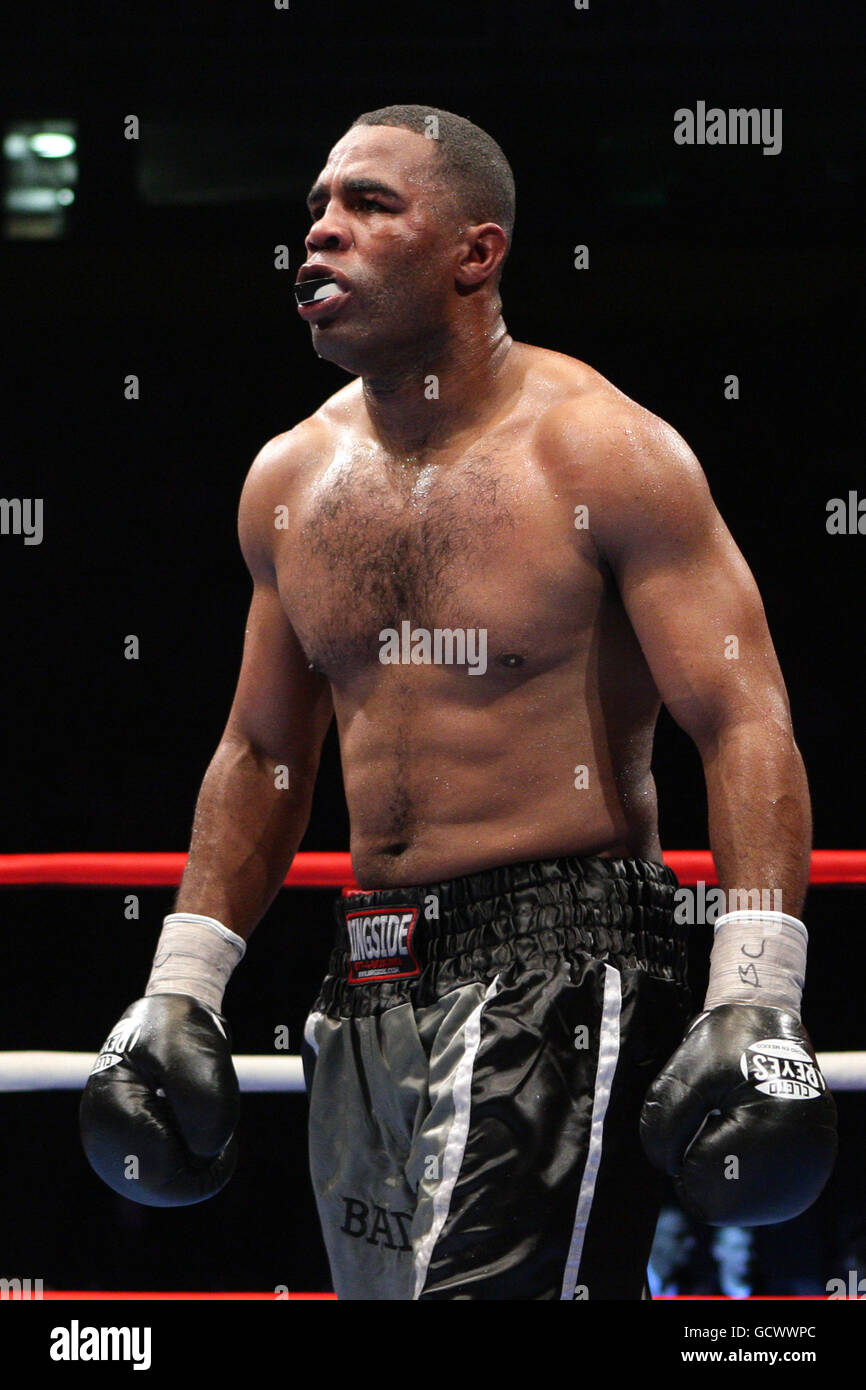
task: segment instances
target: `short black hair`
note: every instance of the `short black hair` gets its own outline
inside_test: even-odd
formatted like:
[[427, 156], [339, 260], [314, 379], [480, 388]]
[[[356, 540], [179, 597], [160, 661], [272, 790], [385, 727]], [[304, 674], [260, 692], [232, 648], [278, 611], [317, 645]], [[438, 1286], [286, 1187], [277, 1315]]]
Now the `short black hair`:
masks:
[[507, 239], [506, 258], [511, 245], [515, 219], [515, 184], [510, 164], [498, 143], [485, 131], [464, 117], [438, 108], [414, 104], [388, 106], [359, 115], [351, 126], [388, 126], [408, 129], [436, 140], [439, 170], [454, 193], [458, 212], [474, 223], [493, 221], [503, 228]]

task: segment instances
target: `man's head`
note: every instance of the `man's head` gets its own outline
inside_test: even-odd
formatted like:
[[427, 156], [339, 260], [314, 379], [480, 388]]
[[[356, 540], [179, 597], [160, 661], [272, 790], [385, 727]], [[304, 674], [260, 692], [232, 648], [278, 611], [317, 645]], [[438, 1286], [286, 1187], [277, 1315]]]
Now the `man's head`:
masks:
[[711, 1252], [718, 1265], [720, 1278], [740, 1282], [745, 1281], [748, 1277], [753, 1255], [753, 1236], [750, 1228], [738, 1227], [725, 1227], [717, 1230], [712, 1241]]
[[430, 107], [392, 106], [360, 115], [332, 151], [308, 198], [313, 223], [307, 238], [307, 261], [300, 278], [333, 272], [343, 293], [303, 314], [312, 324], [316, 352], [354, 372], [373, 374], [406, 357], [419, 362], [447, 342], [457, 329], [486, 331], [499, 315], [498, 282], [510, 245], [514, 222], [514, 181], [507, 160], [494, 139], [462, 117]]
[[414, 105], [393, 105], [357, 117], [352, 127], [385, 127], [407, 129], [429, 141], [432, 154], [432, 176], [442, 196], [442, 212], [463, 228], [490, 222], [498, 224], [506, 235], [506, 249], [494, 275], [497, 285], [512, 240], [515, 218], [515, 188], [512, 170], [502, 149], [487, 132], [463, 117], [440, 109]]
[[696, 1239], [690, 1221], [678, 1207], [664, 1206], [659, 1215], [650, 1258], [654, 1271], [663, 1282], [668, 1282], [675, 1274], [686, 1266], [695, 1249]]

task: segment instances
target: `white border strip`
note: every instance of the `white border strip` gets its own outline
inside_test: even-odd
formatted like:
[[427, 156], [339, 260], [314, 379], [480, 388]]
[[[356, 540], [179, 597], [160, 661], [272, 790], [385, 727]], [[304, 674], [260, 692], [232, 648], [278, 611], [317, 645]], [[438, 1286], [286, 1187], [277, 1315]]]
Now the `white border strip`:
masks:
[[318, 1057], [319, 1049], [319, 1044], [316, 1038], [316, 1028], [319, 1021], [325, 1017], [321, 1012], [313, 1011], [307, 1017], [304, 1028], [304, 1040], [313, 1051], [316, 1057]]
[[455, 1071], [452, 1092], [454, 1115], [443, 1154], [442, 1175], [435, 1192], [431, 1226], [416, 1248], [414, 1260], [415, 1279], [413, 1299], [418, 1300], [425, 1284], [434, 1248], [449, 1213], [451, 1199], [463, 1160], [470, 1123], [472, 1074], [481, 1038], [481, 1015], [486, 1004], [498, 990], [500, 977], [496, 976], [467, 1020], [464, 1029], [464, 1053]]
[[602, 1150], [603, 1128], [620, 1051], [620, 1019], [622, 1000], [622, 985], [620, 971], [605, 963], [605, 978], [598, 1061], [594, 1092], [589, 1145], [576, 1210], [574, 1226], [562, 1286], [561, 1301], [574, 1301], [584, 1241], [591, 1208]]

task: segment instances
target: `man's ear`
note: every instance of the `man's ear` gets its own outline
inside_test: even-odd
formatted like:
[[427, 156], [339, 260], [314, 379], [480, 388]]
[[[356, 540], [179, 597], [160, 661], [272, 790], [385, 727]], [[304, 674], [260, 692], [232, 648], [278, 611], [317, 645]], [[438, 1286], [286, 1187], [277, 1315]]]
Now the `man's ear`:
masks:
[[470, 289], [482, 284], [494, 274], [504, 259], [507, 249], [507, 237], [501, 226], [491, 221], [470, 227], [465, 231], [463, 252], [455, 276], [458, 287]]

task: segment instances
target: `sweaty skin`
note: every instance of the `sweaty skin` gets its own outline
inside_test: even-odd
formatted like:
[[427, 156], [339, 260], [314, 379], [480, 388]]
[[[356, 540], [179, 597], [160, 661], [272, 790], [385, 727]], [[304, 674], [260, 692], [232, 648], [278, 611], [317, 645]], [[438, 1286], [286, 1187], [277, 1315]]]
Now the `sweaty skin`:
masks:
[[[476, 438], [406, 460], [383, 449], [370, 433], [358, 384], [340, 391], [309, 421], [270, 447], [251, 486], [249, 526], [255, 531], [271, 527], [277, 498], [285, 504], [289, 524], [271, 538], [274, 579], [284, 613], [308, 661], [330, 689], [338, 726], [356, 875], [364, 887], [422, 883], [502, 863], [566, 854], [660, 855], [650, 757], [659, 697], [606, 561], [576, 508], [605, 505], [591, 467], [568, 466], [566, 437], [569, 410], [588, 432], [602, 428], [606, 411], [616, 411], [618, 394], [588, 368], [552, 353], [514, 344], [512, 390]], [[400, 629], [404, 619], [415, 629], [477, 629], [486, 634], [486, 670], [448, 664], [382, 664], [383, 629]]]
[[[354, 127], [336, 146], [313, 191], [305, 273], [314, 279], [339, 269], [350, 292], [308, 312], [316, 352], [358, 375], [310, 417], [266, 445], [252, 465], [241, 499], [238, 533], [255, 585], [238, 685], [225, 732], [203, 783], [178, 909], [207, 913], [246, 937], [276, 893], [304, 832], [323, 738], [333, 715], [338, 727], [356, 877], [362, 887], [420, 884], [510, 862], [568, 854], [661, 858], [651, 763], [654, 726], [662, 700], [699, 748], [707, 785], [710, 839], [723, 887], [781, 889], [785, 911], [798, 912], [808, 874], [810, 819], [805, 774], [792, 734], [787, 698], [755, 582], [717, 510], [697, 460], [676, 432], [574, 358], [513, 341], [505, 329], [495, 277], [506, 247], [499, 226], [449, 224], [431, 170], [431, 143], [407, 130]], [[473, 675], [469, 665], [382, 664], [383, 632], [408, 621], [413, 629], [473, 629], [486, 635], [486, 670]], [[274, 773], [288, 768], [288, 790]]]

